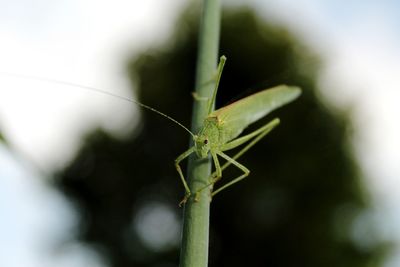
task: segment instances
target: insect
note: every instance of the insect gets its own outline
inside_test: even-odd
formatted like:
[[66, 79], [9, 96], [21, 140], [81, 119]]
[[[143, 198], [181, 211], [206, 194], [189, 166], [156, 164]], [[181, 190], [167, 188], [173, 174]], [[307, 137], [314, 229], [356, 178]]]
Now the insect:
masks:
[[[280, 120], [276, 118], [258, 129], [244, 136], [238, 137], [249, 125], [259, 120], [274, 110], [294, 100], [299, 96], [301, 92], [300, 88], [293, 86], [281, 85], [268, 89], [259, 92], [239, 100], [219, 109], [212, 111], [215, 101], [221, 75], [226, 60], [225, 56], [222, 56], [219, 63], [216, 83], [213, 95], [208, 104], [208, 114], [204, 120], [203, 126], [200, 130], [197, 135], [192, 134], [194, 145], [186, 151], [181, 154], [175, 161], [175, 166], [185, 188], [185, 196], [181, 203], [185, 203], [190, 196], [191, 192], [179, 164], [183, 160], [194, 152], [200, 158], [207, 158], [210, 153], [215, 167], [208, 184], [196, 192], [196, 199], [200, 191], [214, 184], [221, 179], [223, 170], [232, 164], [241, 170], [244, 173], [212, 192], [212, 197], [228, 187], [240, 181], [249, 175], [250, 171], [236, 160], [279, 124]], [[246, 143], [250, 142], [235, 155], [232, 158], [223, 152], [233, 149]], [[226, 163], [221, 167], [218, 157], [225, 159]]]
[[[194, 95], [194, 98], [199, 101], [208, 100], [208, 114], [204, 120], [203, 126], [197, 134], [192, 133], [189, 129], [171, 117], [151, 107], [132, 99], [114, 94], [104, 90], [63, 81], [8, 73], [0, 73], [3, 75], [14, 76], [22, 78], [39, 80], [82, 88], [88, 90], [93, 91], [134, 103], [144, 108], [152, 111], [172, 121], [184, 129], [192, 136], [194, 145], [176, 158], [175, 162], [175, 166], [185, 190], [185, 195], [180, 205], [185, 203], [192, 193], [184, 176], [181, 168], [180, 163], [189, 156], [194, 153], [200, 158], [207, 158], [210, 154], [216, 169], [209, 178], [209, 183], [196, 192], [196, 201], [199, 192], [208, 187], [212, 186], [222, 178], [222, 173], [226, 168], [232, 164], [242, 171], [243, 173], [229, 182], [212, 191], [211, 196], [213, 196], [230, 186], [240, 181], [249, 175], [250, 170], [236, 160], [246, 152], [279, 124], [280, 120], [276, 118], [258, 129], [244, 136], [238, 137], [249, 125], [261, 119], [274, 110], [294, 100], [300, 95], [301, 91], [298, 87], [293, 86], [281, 85], [268, 89], [259, 92], [241, 99], [228, 105], [213, 111], [219, 84], [226, 58], [222, 55], [217, 69], [214, 92], [211, 98], [207, 98]], [[243, 145], [248, 142], [248, 144], [232, 157], [228, 156], [224, 152]], [[225, 159], [226, 163], [221, 166], [218, 157]]]

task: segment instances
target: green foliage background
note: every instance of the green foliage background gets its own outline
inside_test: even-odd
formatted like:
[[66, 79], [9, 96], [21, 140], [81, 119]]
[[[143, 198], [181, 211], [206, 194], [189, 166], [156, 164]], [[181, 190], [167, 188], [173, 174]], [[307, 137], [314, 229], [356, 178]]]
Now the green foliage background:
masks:
[[[351, 233], [354, 221], [368, 206], [368, 199], [362, 188], [360, 174], [348, 144], [349, 124], [347, 115], [328, 109], [317, 97], [315, 79], [318, 74], [318, 60], [291, 34], [283, 28], [266, 24], [249, 9], [225, 11], [222, 24], [221, 51], [228, 59], [222, 78], [216, 106], [221, 106], [255, 91], [283, 83], [297, 85], [303, 88], [303, 94], [299, 100], [272, 115], [281, 117], [282, 124], [239, 160], [252, 171], [249, 178], [217, 196], [212, 203], [210, 257], [210, 266], [268, 266], [281, 267], [380, 266], [384, 249], [381, 244], [368, 245], [352, 240]], [[189, 137], [186, 132], [156, 114], [143, 110], [142, 121], [130, 139], [119, 140], [99, 130], [90, 134], [76, 159], [64, 170], [58, 174], [57, 185], [77, 206], [81, 216], [81, 226], [78, 238], [99, 249], [114, 267], [139, 266], [177, 266], [179, 246], [172, 244], [159, 250], [149, 249], [132, 229], [132, 222], [142, 207], [155, 200], [166, 204], [181, 216], [181, 211], [177, 205], [184, 191], [173, 165], [173, 160], [187, 148]], [[187, 12], [180, 22], [175, 34], [165, 46], [152, 48], [131, 60], [128, 67], [132, 78], [137, 83], [139, 100], [172, 116], [186, 125], [190, 125], [190, 120], [197, 39], [197, 16]], [[233, 168], [224, 174], [225, 180], [238, 173]]]

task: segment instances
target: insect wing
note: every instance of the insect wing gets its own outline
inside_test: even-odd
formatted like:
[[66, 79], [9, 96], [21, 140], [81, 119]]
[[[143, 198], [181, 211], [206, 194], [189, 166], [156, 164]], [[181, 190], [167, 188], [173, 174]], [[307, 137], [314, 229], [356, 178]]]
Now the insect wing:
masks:
[[209, 114], [210, 117], [217, 117], [225, 134], [224, 139], [228, 141], [236, 137], [249, 125], [265, 116], [274, 110], [294, 100], [299, 96], [301, 92], [300, 88], [292, 86], [280, 85], [269, 89], [264, 90], [244, 98], [219, 109]]

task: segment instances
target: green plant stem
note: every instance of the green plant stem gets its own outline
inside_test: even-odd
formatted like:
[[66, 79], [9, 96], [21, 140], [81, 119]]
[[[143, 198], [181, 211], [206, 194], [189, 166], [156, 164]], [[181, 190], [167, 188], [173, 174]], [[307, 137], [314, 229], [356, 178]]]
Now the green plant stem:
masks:
[[[182, 243], [180, 259], [180, 267], [205, 267], [208, 265], [209, 231], [209, 216], [211, 196], [210, 190], [206, 189], [201, 191], [197, 201], [194, 200], [194, 193], [188, 200], [184, 208], [184, 217], [182, 237]], [[204, 0], [202, 17], [200, 26], [199, 41], [196, 76], [196, 93], [198, 96], [211, 98], [215, 84], [214, 80], [217, 66], [219, 45], [220, 17], [221, 9], [220, 0]], [[193, 193], [204, 187], [208, 182], [211, 171], [211, 159], [205, 160], [198, 159], [195, 154], [189, 158], [188, 169], [188, 179], [190, 190]], [[195, 133], [199, 131], [207, 114], [208, 101], [203, 101], [194, 101], [191, 130]]]

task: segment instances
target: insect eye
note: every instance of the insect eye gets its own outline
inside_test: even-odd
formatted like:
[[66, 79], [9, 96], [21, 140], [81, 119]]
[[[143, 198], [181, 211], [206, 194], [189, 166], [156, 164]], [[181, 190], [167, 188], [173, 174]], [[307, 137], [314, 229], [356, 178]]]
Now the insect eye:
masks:
[[208, 144], [208, 139], [205, 139], [204, 142], [204, 144]]

